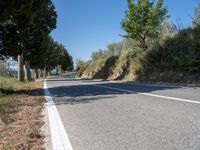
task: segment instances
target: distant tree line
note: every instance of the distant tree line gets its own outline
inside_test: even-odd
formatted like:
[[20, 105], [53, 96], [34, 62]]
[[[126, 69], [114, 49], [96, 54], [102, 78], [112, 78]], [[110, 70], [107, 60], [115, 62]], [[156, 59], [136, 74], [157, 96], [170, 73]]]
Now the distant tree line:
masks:
[[18, 77], [20, 81], [24, 80], [24, 64], [26, 69], [25, 74], [27, 80], [31, 80], [31, 73], [30, 69], [34, 69], [36, 74], [36, 78], [39, 77], [38, 73], [38, 69], [40, 70], [41, 76], [45, 76], [51, 70], [59, 66], [63, 70], [73, 70], [73, 64], [72, 57], [68, 53], [64, 46], [54, 41], [50, 35], [51, 31], [56, 28], [57, 13], [53, 4], [51, 0], [10, 0], [8, 1], [0, 1], [0, 59], [2, 60], [11, 57], [18, 62]]

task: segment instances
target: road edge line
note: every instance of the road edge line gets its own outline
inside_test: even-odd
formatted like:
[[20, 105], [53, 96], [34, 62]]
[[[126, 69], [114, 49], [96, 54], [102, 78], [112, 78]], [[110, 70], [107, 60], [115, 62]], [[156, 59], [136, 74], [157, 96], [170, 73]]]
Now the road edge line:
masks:
[[44, 92], [44, 96], [46, 100], [45, 106], [47, 110], [47, 112], [49, 123], [50, 132], [52, 145], [53, 150], [73, 150], [72, 146], [69, 139], [66, 131], [63, 124], [52, 97], [49, 91], [46, 83], [46, 79], [45, 78], [43, 85]]

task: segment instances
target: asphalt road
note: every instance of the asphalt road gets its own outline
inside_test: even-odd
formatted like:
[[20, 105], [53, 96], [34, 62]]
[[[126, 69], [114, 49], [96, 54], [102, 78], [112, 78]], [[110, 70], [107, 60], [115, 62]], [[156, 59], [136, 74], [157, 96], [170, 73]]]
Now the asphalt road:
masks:
[[[68, 75], [67, 76], [63, 76], [51, 78], [47, 82], [48, 87], [54, 99], [57, 108], [74, 150], [200, 150], [200, 104], [194, 102], [200, 102], [200, 88], [196, 87], [157, 86], [157, 85], [134, 84], [130, 83], [116, 83], [104, 81], [84, 80], [77, 80]], [[188, 100], [190, 102], [178, 101], [184, 99]], [[158, 96], [165, 96], [164, 98]]]

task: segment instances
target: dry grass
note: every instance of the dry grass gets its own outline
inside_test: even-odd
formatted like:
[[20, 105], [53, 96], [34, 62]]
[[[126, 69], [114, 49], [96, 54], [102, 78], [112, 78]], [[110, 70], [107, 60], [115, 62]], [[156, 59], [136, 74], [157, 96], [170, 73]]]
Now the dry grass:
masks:
[[32, 83], [25, 82], [21, 82], [16, 79], [17, 78], [11, 77], [0, 77], [0, 97], [1, 97], [5, 95], [13, 93], [21, 90], [25, 90], [29, 88], [29, 85]]
[[18, 149], [22, 150], [33, 149], [31, 150], [39, 149], [43, 149], [43, 137], [40, 131], [43, 124], [43, 117], [41, 112], [43, 108], [44, 101], [42, 87], [42, 82], [19, 82], [15, 80], [17, 79], [11, 78], [1, 78], [0, 83], [0, 88], [3, 89], [0, 96], [0, 149], [5, 150], [18, 150]]

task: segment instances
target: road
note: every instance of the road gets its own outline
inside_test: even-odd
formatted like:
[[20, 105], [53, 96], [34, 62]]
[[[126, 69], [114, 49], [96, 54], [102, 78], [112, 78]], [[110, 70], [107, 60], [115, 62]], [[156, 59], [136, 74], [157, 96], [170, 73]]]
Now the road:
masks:
[[70, 75], [48, 78], [47, 85], [56, 105], [58, 111], [73, 148], [75, 150], [200, 150], [200, 87], [182, 87], [165, 85], [161, 86], [157, 85], [152, 85], [128, 83], [118, 83], [105, 81], [85, 80], [79, 80], [75, 79]]

